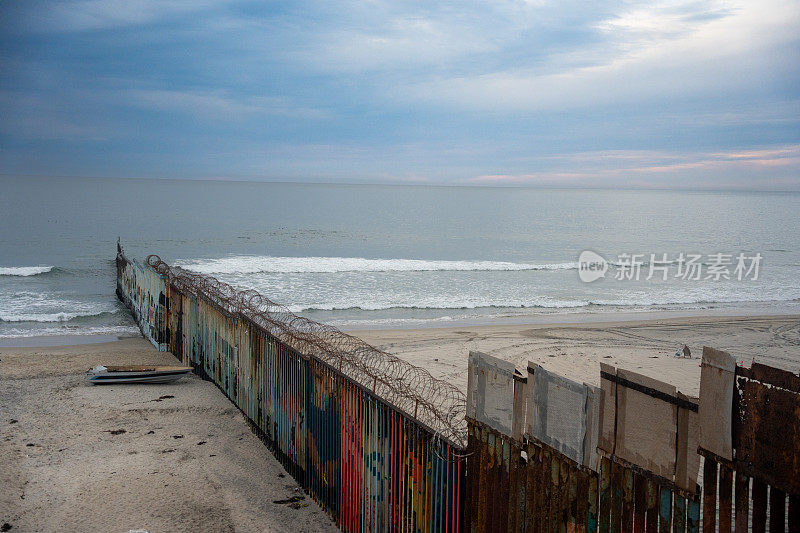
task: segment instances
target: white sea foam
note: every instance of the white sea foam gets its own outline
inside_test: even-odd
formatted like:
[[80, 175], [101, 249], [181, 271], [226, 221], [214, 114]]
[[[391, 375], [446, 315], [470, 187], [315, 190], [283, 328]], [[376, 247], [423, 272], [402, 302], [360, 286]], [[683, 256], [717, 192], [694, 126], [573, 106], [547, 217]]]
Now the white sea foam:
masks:
[[139, 329], [135, 326], [99, 326], [72, 328], [65, 325], [55, 326], [43, 327], [35, 329], [25, 328], [11, 328], [0, 331], [0, 338], [37, 337], [42, 336], [65, 335], [107, 335], [134, 336], [139, 334]]
[[55, 267], [51, 266], [25, 266], [23, 267], [0, 267], [0, 276], [18, 276], [23, 277], [32, 276], [49, 272]]
[[534, 308], [557, 309], [575, 308], [588, 306], [591, 302], [577, 301], [545, 300], [544, 299], [527, 301], [513, 300], [474, 300], [468, 299], [456, 300], [434, 299], [421, 299], [417, 302], [412, 304], [395, 301], [377, 301], [373, 299], [356, 300], [353, 305], [349, 305], [343, 301], [319, 303], [304, 305], [291, 305], [287, 307], [291, 312], [298, 313], [310, 311], [345, 311], [349, 310], [362, 311], [377, 311], [395, 309], [444, 310], [442, 309], [457, 310], [500, 308]]
[[96, 301], [82, 301], [67, 295], [44, 292], [22, 291], [0, 291], [0, 322], [5, 323], [30, 322], [45, 323], [53, 323], [87, 319], [110, 317], [115, 314], [121, 312], [121, 307], [112, 299]]
[[[697, 290], [680, 290], [674, 287], [669, 290], [653, 290], [620, 291], [618, 298], [596, 293], [585, 299], [554, 298], [540, 295], [510, 295], [507, 287], [498, 288], [498, 294], [476, 294], [471, 292], [470, 287], [460, 287], [458, 292], [444, 290], [438, 293], [421, 291], [413, 294], [403, 291], [395, 293], [389, 287], [382, 292], [365, 290], [342, 293], [335, 291], [312, 291], [299, 286], [293, 287], [283, 300], [291, 302], [288, 310], [300, 314], [311, 311], [379, 311], [395, 309], [444, 310], [464, 310], [502, 308], [513, 309], [570, 310], [591, 307], [644, 308], [658, 306], [682, 306], [689, 308], [719, 304], [770, 302], [791, 302], [800, 300], [800, 290], [785, 290], [779, 291], [753, 287], [745, 291], [732, 286], [725, 289], [706, 288]], [[309, 299], [309, 294], [315, 294], [315, 299]]]
[[55, 322], [67, 322], [76, 318], [93, 317], [100, 316], [106, 314], [111, 314], [107, 311], [100, 311], [96, 312], [64, 312], [40, 313], [0, 314], [0, 321], [5, 322], [40, 322], [44, 323]]
[[378, 259], [335, 257], [281, 257], [259, 256], [232, 256], [227, 258], [186, 260], [175, 262], [179, 266], [205, 274], [298, 273], [374, 272], [414, 272], [437, 271], [509, 271], [577, 269], [577, 262], [555, 263], [522, 263], [499, 261], [464, 261], [401, 259]]

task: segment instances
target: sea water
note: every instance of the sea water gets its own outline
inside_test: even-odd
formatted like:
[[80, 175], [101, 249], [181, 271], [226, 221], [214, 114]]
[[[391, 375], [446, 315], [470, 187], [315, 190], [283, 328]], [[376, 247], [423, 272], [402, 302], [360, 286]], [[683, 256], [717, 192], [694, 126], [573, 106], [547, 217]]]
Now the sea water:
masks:
[[[800, 313], [800, 193], [650, 191], [273, 183], [212, 181], [7, 177], [0, 181], [0, 337], [137, 333], [134, 325], [115, 297], [115, 243], [119, 236], [129, 257], [142, 259], [154, 252], [170, 263], [213, 276], [241, 288], [254, 289], [296, 313], [346, 329], [445, 326], [454, 324], [564, 320], [578, 314], [608, 320], [633, 313], [712, 314]], [[589, 250], [608, 261], [606, 275], [588, 283], [581, 279], [579, 256]], [[696, 270], [687, 277], [684, 259], [694, 256]], [[747, 268], [736, 271], [739, 256]]]

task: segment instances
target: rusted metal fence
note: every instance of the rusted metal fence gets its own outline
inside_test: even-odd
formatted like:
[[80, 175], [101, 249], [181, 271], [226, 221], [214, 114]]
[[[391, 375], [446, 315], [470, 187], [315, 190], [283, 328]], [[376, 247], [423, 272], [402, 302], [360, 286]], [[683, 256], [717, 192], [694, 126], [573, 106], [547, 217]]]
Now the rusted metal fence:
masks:
[[[252, 294], [240, 294], [211, 278], [182, 277], [151, 260], [146, 268], [127, 259], [118, 249], [118, 295], [131, 308], [145, 335], [160, 349], [167, 349], [205, 378], [215, 383], [244, 413], [256, 431], [294, 477], [331, 516], [344, 531], [422, 531], [440, 532], [462, 531], [466, 462], [461, 445], [449, 438], [457, 434], [457, 428], [443, 428], [451, 412], [437, 412], [435, 403], [409, 393], [404, 404], [415, 407], [411, 413], [375, 391], [407, 386], [400, 377], [409, 376], [418, 381], [425, 379], [423, 374], [396, 364], [402, 376], [375, 375], [365, 387], [363, 372], [356, 380], [345, 372], [354, 365], [341, 357], [322, 358], [316, 349], [305, 354], [296, 347], [325, 346], [279, 322], [279, 316], [247, 313], [248, 306], [233, 306], [229, 302], [252, 300]], [[286, 331], [296, 331], [291, 338], [303, 337], [301, 342], [286, 342]], [[396, 389], [388, 398], [396, 399], [404, 392]], [[419, 420], [422, 413], [438, 427]]]
[[[800, 377], [789, 372], [754, 363], [751, 368], [736, 367], [734, 359], [726, 353], [707, 349], [704, 353], [702, 385], [714, 384], [717, 394], [701, 388], [701, 398], [708, 392], [708, 408], [701, 412], [702, 434], [699, 452], [705, 458], [703, 470], [703, 530], [722, 532], [800, 532]], [[706, 427], [722, 430], [717, 432], [705, 431]]]
[[509, 363], [481, 353], [471, 352], [468, 391], [468, 456], [465, 522], [469, 531], [480, 532], [695, 532], [800, 531], [800, 376], [754, 363], [751, 369], [737, 367], [729, 354], [704, 348], [700, 399], [682, 395], [674, 386], [628, 371], [601, 364], [601, 389], [556, 376], [531, 362], [525, 377]]

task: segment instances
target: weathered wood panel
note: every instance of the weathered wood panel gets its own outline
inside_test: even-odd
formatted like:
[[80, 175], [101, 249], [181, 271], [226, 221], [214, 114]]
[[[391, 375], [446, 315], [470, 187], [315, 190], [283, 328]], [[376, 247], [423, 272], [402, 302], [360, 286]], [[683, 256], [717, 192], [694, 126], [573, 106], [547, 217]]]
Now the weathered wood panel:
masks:
[[735, 360], [730, 354], [704, 346], [701, 367], [701, 381], [699, 415], [700, 419], [700, 446], [718, 456], [728, 460], [733, 459], [732, 440], [732, 413], [734, 382]]

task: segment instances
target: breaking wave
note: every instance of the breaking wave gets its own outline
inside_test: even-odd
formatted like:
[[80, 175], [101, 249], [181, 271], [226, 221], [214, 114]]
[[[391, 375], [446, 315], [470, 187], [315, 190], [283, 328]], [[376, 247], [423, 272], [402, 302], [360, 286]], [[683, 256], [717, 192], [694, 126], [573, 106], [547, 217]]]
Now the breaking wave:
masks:
[[25, 266], [23, 267], [0, 267], [0, 276], [15, 276], [24, 277], [33, 276], [50, 272], [55, 268], [52, 266]]
[[465, 261], [402, 259], [379, 259], [332, 257], [281, 257], [259, 256], [234, 256], [225, 258], [176, 261], [178, 266], [204, 274], [243, 274], [266, 273], [325, 273], [348, 272], [415, 272], [438, 271], [515, 271], [538, 270], [562, 270], [577, 269], [577, 262], [555, 263], [522, 263], [498, 261]]
[[23, 322], [57, 323], [74, 322], [80, 322], [85, 319], [104, 317], [111, 317], [125, 312], [123, 311], [116, 311], [112, 312], [106, 311], [99, 311], [97, 312], [86, 312], [82, 313], [76, 312], [29, 313], [7, 314], [0, 314], [0, 322], [10, 323]]

